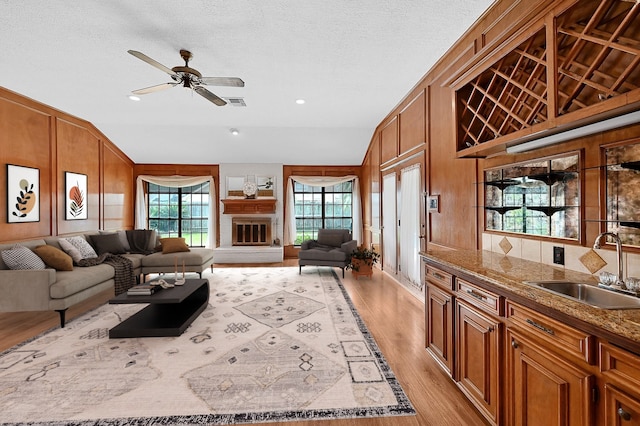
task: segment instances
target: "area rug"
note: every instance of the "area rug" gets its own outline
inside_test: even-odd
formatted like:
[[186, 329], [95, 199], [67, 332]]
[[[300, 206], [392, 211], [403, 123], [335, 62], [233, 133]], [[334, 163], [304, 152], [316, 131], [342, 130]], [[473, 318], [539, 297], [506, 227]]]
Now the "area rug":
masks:
[[141, 305], [105, 305], [69, 322], [65, 328], [57, 328], [0, 354], [0, 425], [101, 425], [210, 424], [214, 425], [302, 420], [414, 415], [415, 411], [353, 305], [339, 279], [331, 268], [310, 268], [300, 275], [297, 268], [241, 268], [217, 269], [204, 275], [210, 282], [209, 306], [180, 337], [108, 339], [108, 330], [141, 309]]

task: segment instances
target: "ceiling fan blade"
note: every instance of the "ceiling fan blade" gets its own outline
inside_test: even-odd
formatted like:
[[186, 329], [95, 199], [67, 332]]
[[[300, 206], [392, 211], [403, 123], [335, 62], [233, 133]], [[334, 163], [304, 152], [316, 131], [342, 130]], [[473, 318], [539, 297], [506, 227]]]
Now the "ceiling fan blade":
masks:
[[235, 77], [203, 77], [199, 80], [201, 80], [202, 84], [208, 85], [219, 86], [227, 86], [240, 87], [244, 87], [245, 83], [242, 79]]
[[132, 50], [128, 50], [128, 53], [155, 67], [168, 74], [172, 76], [178, 76], [174, 71], [151, 58], [144, 54], [138, 51]]
[[215, 104], [219, 106], [223, 106], [227, 104], [228, 103], [221, 98], [201, 86], [194, 86], [193, 89], [197, 93], [206, 99]]
[[175, 83], [171, 82], [173, 83], [165, 83], [157, 85], [152, 86], [145, 88], [132, 91], [133, 94], [140, 95], [151, 93], [167, 89], [175, 86], [180, 83], [176, 82]]

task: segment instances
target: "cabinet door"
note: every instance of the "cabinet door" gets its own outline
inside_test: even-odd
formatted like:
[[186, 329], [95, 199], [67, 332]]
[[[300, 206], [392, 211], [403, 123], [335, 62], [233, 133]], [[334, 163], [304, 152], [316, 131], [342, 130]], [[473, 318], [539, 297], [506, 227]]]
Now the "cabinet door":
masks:
[[458, 298], [457, 303], [456, 332], [456, 354], [457, 376], [461, 389], [492, 424], [500, 424], [499, 372], [500, 368], [500, 343], [501, 323]]
[[526, 425], [565, 426], [593, 424], [593, 411], [594, 377], [574, 364], [527, 340], [525, 336], [511, 329], [507, 329], [506, 337], [509, 345], [506, 356], [507, 376], [507, 406], [509, 410], [508, 423], [514, 425]]
[[427, 348], [447, 371], [450, 375], [452, 373], [453, 365], [453, 296], [432, 284], [428, 284], [426, 290], [426, 299], [427, 305], [425, 310], [426, 318], [426, 332]]
[[604, 385], [605, 422], [605, 426], [625, 426], [640, 425], [640, 400], [608, 384]]

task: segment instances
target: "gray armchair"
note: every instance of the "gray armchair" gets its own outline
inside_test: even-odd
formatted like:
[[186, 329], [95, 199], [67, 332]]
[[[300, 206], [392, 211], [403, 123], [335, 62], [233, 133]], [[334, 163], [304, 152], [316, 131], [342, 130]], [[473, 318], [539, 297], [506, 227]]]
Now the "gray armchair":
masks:
[[302, 243], [298, 254], [299, 264], [299, 272], [301, 275], [301, 267], [307, 265], [341, 267], [344, 279], [346, 266], [350, 261], [350, 253], [357, 248], [357, 241], [352, 239], [351, 231], [344, 229], [319, 229], [317, 240], [307, 240]]

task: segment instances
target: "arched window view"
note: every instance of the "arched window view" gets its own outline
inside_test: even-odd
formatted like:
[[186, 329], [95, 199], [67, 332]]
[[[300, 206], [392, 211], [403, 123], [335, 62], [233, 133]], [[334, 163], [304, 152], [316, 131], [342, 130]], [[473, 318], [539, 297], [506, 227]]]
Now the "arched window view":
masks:
[[322, 228], [339, 229], [347, 229], [352, 230], [352, 191], [353, 181], [349, 181], [332, 186], [321, 187], [305, 185], [298, 182], [294, 182], [295, 215], [297, 232], [294, 244], [299, 246], [305, 239], [317, 239], [317, 231]]
[[166, 187], [149, 183], [148, 188], [148, 215], [149, 229], [156, 229], [160, 237], [183, 237], [188, 245], [192, 247], [205, 247], [208, 241], [209, 201], [209, 182], [200, 184], [186, 187]]
[[579, 155], [574, 155], [545, 159], [529, 163], [511, 165], [507, 167], [485, 171], [485, 203], [486, 229], [525, 234], [563, 238], [578, 239], [579, 232]]

